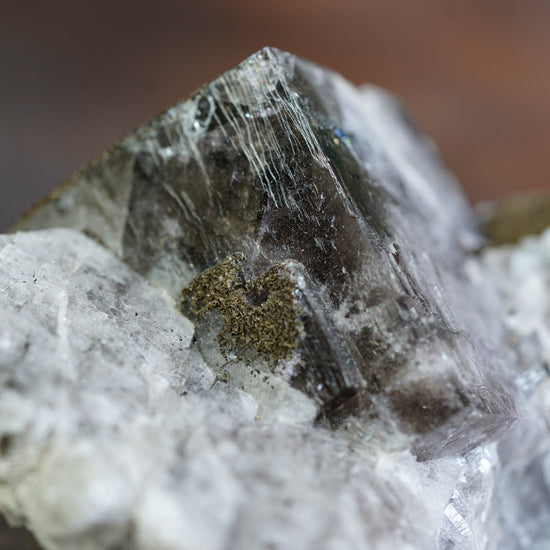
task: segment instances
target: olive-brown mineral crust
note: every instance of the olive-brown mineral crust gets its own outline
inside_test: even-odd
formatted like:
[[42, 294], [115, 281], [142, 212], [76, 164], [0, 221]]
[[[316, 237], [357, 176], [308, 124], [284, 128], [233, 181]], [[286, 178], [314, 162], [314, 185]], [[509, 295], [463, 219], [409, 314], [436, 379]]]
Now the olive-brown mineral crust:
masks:
[[252, 347], [266, 359], [275, 361], [289, 359], [298, 345], [303, 328], [300, 318], [300, 311], [294, 297], [298, 290], [289, 270], [283, 265], [276, 265], [252, 281], [246, 281], [242, 271], [243, 255], [237, 255], [221, 262], [197, 276], [182, 292], [182, 312], [202, 319], [208, 311], [216, 310], [221, 313], [223, 321], [223, 329], [218, 335], [218, 343], [225, 357], [229, 351]]
[[[205, 358], [215, 372], [231, 385], [233, 369], [252, 371], [289, 384], [314, 405], [314, 415], [322, 425], [350, 428], [357, 438], [368, 438], [380, 422], [412, 439], [419, 459], [464, 452], [502, 432], [516, 416], [500, 324], [492, 321], [497, 303], [473, 256], [481, 241], [466, 202], [436, 156], [432, 144], [412, 127], [398, 102], [375, 87], [356, 88], [336, 74], [276, 49], [265, 48], [149, 123], [139, 128], [73, 177], [51, 200], [38, 206], [19, 224], [18, 230], [65, 226], [76, 228], [97, 239], [140, 274], [178, 299], [182, 290], [197, 323], [196, 346], [208, 356], [218, 346], [217, 360]], [[269, 417], [269, 397], [263, 407]], [[219, 271], [219, 282], [210, 280]]]

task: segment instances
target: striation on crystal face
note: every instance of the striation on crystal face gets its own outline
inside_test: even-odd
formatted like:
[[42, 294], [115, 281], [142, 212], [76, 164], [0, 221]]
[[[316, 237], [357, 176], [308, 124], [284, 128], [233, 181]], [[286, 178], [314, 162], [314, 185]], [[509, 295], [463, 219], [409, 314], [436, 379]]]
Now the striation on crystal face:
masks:
[[[412, 127], [398, 103], [375, 87], [355, 88], [336, 74], [276, 49], [265, 48], [149, 123], [135, 131], [81, 171], [20, 223], [18, 229], [72, 226], [97, 239], [146, 279], [166, 289], [175, 300], [185, 290], [184, 311], [200, 302], [195, 341], [211, 369], [232, 384], [245, 387], [246, 372], [256, 372], [267, 388], [254, 381], [254, 390], [264, 395], [273, 379], [303, 394], [304, 405], [296, 418], [349, 429], [365, 440], [378, 423], [413, 438], [417, 455], [422, 459], [464, 452], [500, 434], [516, 416], [500, 324], [490, 322], [497, 305], [476, 263], [468, 259], [481, 242], [469, 209], [453, 181], [439, 162], [430, 143]], [[242, 258], [230, 269], [227, 293], [203, 287], [210, 270], [227, 270], [232, 258]], [[279, 418], [280, 408], [272, 412], [267, 397], [261, 418]], [[289, 288], [283, 305], [274, 306], [274, 297], [284, 285]], [[268, 280], [283, 265], [285, 275]]]

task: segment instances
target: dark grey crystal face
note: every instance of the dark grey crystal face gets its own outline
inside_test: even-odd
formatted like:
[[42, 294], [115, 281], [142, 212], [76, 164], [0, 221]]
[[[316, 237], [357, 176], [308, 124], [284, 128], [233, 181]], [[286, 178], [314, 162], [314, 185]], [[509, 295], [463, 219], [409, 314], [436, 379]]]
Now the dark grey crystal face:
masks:
[[[147, 278], [168, 290], [176, 300], [184, 288], [184, 312], [193, 315], [191, 304], [201, 302], [204, 311], [195, 310], [198, 346], [207, 357], [209, 347], [218, 346], [221, 356], [229, 354], [287, 382], [316, 403], [318, 421], [338, 427], [354, 417], [354, 429], [367, 430], [369, 423], [382, 419], [415, 437], [417, 454], [423, 458], [464, 451], [501, 431], [515, 416], [513, 402], [504, 383], [507, 371], [498, 322], [491, 324], [494, 312], [491, 294], [469, 259], [479, 239], [466, 203], [437, 158], [430, 143], [410, 125], [399, 104], [375, 87], [355, 88], [338, 75], [278, 50], [266, 48], [121, 141], [87, 168], [77, 173], [66, 187], [19, 224], [20, 229], [72, 225], [94, 236]], [[197, 298], [206, 270], [227, 267], [234, 257], [240, 258], [230, 276], [227, 294], [209, 287]], [[281, 268], [293, 306], [267, 308], [282, 282], [265, 276]], [[280, 332], [288, 329], [287, 353], [269, 353], [271, 341], [284, 342]], [[206, 324], [218, 322], [214, 333]]]

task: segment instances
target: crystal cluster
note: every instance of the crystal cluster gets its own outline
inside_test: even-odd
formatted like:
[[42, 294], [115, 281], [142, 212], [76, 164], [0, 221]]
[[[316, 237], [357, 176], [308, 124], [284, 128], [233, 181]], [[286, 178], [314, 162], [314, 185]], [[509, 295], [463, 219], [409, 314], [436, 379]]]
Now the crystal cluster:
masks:
[[355, 88], [338, 75], [286, 53], [265, 48], [121, 141], [64, 184], [20, 221], [17, 234], [0, 236], [0, 510], [13, 522], [27, 525], [47, 550], [123, 548], [150, 549], [286, 548], [521, 549], [544, 543], [550, 508], [546, 485], [549, 411], [544, 398], [547, 383], [546, 256], [545, 238], [508, 249], [479, 250], [483, 242], [470, 209], [428, 140], [417, 131], [395, 99], [375, 87]]

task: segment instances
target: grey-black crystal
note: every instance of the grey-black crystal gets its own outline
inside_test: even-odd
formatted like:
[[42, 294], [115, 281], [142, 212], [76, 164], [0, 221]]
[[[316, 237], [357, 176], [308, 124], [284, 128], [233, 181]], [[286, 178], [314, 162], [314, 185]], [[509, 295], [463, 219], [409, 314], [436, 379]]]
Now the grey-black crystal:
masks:
[[16, 228], [24, 230], [60, 226], [76, 228], [95, 238], [151, 282], [166, 289], [182, 306], [182, 311], [196, 322], [195, 343], [210, 367], [231, 384], [249, 372], [268, 386], [273, 378], [284, 381], [314, 404], [315, 421], [366, 438], [371, 425], [382, 423], [413, 438], [417, 456], [422, 459], [464, 452], [500, 434], [516, 417], [501, 326], [493, 293], [474, 258], [481, 241], [473, 216], [453, 178], [442, 165], [432, 143], [417, 130], [395, 98], [373, 86], [357, 88], [333, 72], [276, 49], [267, 47], [129, 135], [85, 168], [30, 213]]

